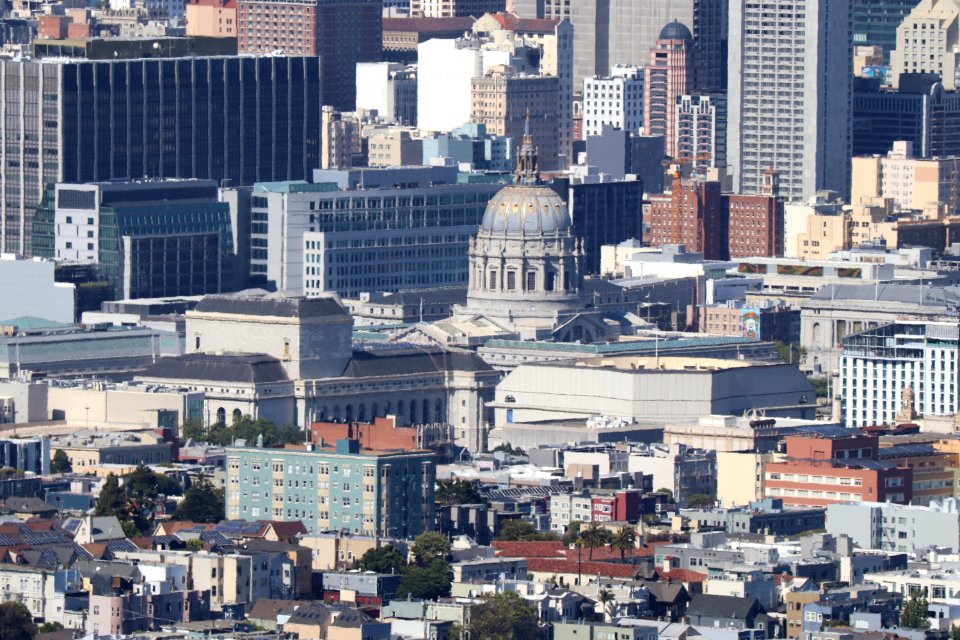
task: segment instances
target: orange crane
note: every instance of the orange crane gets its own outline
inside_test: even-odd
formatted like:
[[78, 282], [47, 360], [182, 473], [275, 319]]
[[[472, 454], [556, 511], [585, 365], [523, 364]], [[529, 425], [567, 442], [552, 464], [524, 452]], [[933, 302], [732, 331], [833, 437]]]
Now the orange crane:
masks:
[[681, 244], [683, 239], [681, 227], [683, 204], [681, 187], [682, 165], [713, 159], [713, 154], [701, 154], [694, 156], [685, 156], [669, 158], [663, 162], [664, 167], [669, 167], [669, 173], [672, 178], [671, 195], [672, 199], [671, 204], [671, 225], [672, 231], [670, 244]]

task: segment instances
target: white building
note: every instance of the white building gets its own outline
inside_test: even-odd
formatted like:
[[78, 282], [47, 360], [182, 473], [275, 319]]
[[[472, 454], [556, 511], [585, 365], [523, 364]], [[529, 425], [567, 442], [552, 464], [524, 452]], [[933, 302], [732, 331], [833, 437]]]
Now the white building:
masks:
[[725, 167], [727, 154], [726, 147], [727, 107], [725, 95], [683, 95], [678, 97], [675, 107], [674, 130], [674, 139], [678, 157], [694, 159], [694, 165], [700, 171], [705, 172], [706, 168]]
[[921, 0], [898, 27], [896, 37], [896, 49], [890, 52], [890, 64], [892, 68], [892, 82], [895, 87], [899, 85], [899, 78], [901, 73], [931, 73], [939, 76], [945, 90], [952, 91], [957, 87], [957, 47], [960, 42], [960, 25], [960, 5], [954, 0]]
[[356, 110], [375, 110], [383, 122], [411, 125], [416, 123], [417, 93], [417, 82], [416, 67], [409, 67], [398, 63], [388, 62], [362, 62], [356, 64]]
[[611, 70], [609, 76], [585, 78], [583, 88], [583, 136], [600, 136], [604, 125], [609, 125], [628, 132], [637, 133], [643, 125], [644, 81], [641, 67], [622, 65], [616, 65]]
[[840, 375], [840, 389], [846, 427], [855, 427], [893, 424], [912, 412], [923, 416], [952, 415], [960, 412], [958, 401], [958, 326], [956, 322], [936, 322], [902, 321], [854, 334], [844, 339]]
[[511, 53], [503, 50], [485, 50], [478, 39], [469, 38], [456, 40], [434, 39], [418, 44], [417, 109], [417, 126], [423, 132], [448, 132], [470, 122], [472, 109], [472, 80], [483, 75], [493, 66], [511, 64]]
[[24, 259], [12, 254], [0, 254], [0, 308], [0, 321], [18, 318], [34, 317], [58, 323], [73, 323], [75, 315], [75, 285], [71, 283], [63, 283], [55, 282], [55, 262], [37, 259]]
[[729, 91], [728, 162], [732, 173], [734, 190], [740, 193], [753, 194], [760, 192], [763, 172], [774, 166], [780, 174], [780, 192], [789, 200], [808, 198], [822, 188], [849, 194], [851, 143], [851, 17], [849, 0], [771, 0], [761, 3], [744, 0], [733, 0], [729, 7], [728, 71]]

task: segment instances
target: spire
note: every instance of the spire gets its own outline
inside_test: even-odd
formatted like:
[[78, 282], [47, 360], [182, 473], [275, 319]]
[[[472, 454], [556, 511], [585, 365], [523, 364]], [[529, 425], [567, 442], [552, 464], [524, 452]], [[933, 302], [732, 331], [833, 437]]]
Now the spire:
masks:
[[517, 164], [515, 174], [515, 180], [518, 184], [531, 185], [535, 185], [540, 183], [540, 179], [538, 161], [538, 153], [530, 133], [530, 112], [528, 107], [526, 114], [522, 144], [517, 154]]

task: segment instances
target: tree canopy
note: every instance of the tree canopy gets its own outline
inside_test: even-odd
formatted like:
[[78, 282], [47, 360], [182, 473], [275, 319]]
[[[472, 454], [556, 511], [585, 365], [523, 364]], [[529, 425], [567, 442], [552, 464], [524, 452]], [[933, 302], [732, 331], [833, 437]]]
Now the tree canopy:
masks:
[[477, 487], [477, 482], [466, 482], [459, 479], [452, 480], [439, 480], [436, 484], [435, 501], [444, 505], [485, 503]]
[[605, 546], [610, 543], [612, 537], [610, 531], [595, 522], [591, 522], [585, 527], [581, 528], [578, 541], [581, 545], [589, 550], [589, 559], [592, 560], [594, 549]]
[[9, 601], [0, 604], [0, 640], [28, 640], [36, 637], [39, 628], [34, 624], [32, 616], [26, 606], [19, 602]]
[[514, 592], [505, 592], [488, 596], [482, 603], [471, 610], [470, 622], [464, 627], [470, 638], [482, 638], [486, 640], [535, 640], [541, 636], [536, 612], [532, 605]]
[[688, 507], [693, 508], [699, 508], [711, 506], [714, 504], [715, 500], [712, 496], [704, 494], [693, 494], [686, 500]]
[[123, 482], [114, 474], [108, 475], [101, 489], [95, 508], [94, 516], [116, 516], [124, 528], [124, 532], [129, 536], [143, 535], [151, 531], [155, 517], [157, 497], [161, 495], [178, 495], [183, 491], [177, 482], [162, 474], [156, 473], [141, 463], [134, 471], [123, 477]]
[[928, 601], [925, 593], [919, 590], [912, 592], [908, 598], [903, 604], [901, 610], [900, 624], [902, 627], [920, 630], [927, 630], [930, 626], [930, 620], [928, 616]]
[[356, 567], [362, 571], [372, 571], [378, 573], [400, 573], [402, 569], [406, 566], [406, 559], [394, 545], [385, 545], [379, 547], [368, 549], [356, 562]]
[[231, 445], [236, 439], [243, 439], [253, 445], [261, 434], [263, 438], [264, 447], [274, 447], [286, 444], [298, 444], [304, 442], [304, 432], [299, 428], [289, 425], [279, 425], [270, 420], [262, 418], [253, 419], [248, 414], [235, 420], [230, 425], [222, 424], [215, 424], [207, 428], [197, 422], [192, 421], [184, 424], [183, 431], [184, 438], [189, 438], [223, 446]]
[[543, 533], [539, 531], [530, 523], [525, 520], [517, 519], [511, 519], [503, 522], [499, 533], [496, 537], [497, 540], [506, 541], [556, 541], [560, 539], [556, 534], [550, 533]]
[[415, 562], [404, 567], [401, 572], [401, 579], [398, 589], [398, 595], [424, 599], [434, 599], [449, 596], [453, 573], [449, 563], [450, 543], [446, 536], [435, 532], [426, 532], [416, 538], [411, 548]]
[[52, 473], [68, 473], [72, 471], [72, 465], [68, 456], [65, 451], [61, 449], [57, 449], [52, 457], [50, 469]]
[[177, 520], [187, 520], [202, 523], [217, 523], [225, 517], [225, 503], [223, 490], [217, 488], [206, 478], [201, 476], [186, 493], [176, 510], [173, 517]]

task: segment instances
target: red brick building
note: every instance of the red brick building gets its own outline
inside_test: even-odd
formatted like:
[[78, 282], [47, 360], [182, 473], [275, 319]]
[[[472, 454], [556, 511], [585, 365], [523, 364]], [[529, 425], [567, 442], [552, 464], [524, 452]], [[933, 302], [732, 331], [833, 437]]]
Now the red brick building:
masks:
[[889, 462], [877, 460], [878, 436], [858, 433], [848, 434], [842, 429], [785, 437], [787, 459], [783, 461], [767, 463], [765, 469], [767, 497], [783, 498], [785, 506], [820, 506], [836, 502], [855, 501], [909, 503], [912, 498], [913, 473], [911, 469]]
[[784, 247], [783, 228], [783, 202], [775, 196], [730, 194], [724, 196], [725, 215], [728, 225], [727, 236], [728, 258], [753, 257], [757, 256], [770, 257], [782, 256]]
[[412, 450], [421, 448], [418, 427], [397, 427], [395, 417], [376, 417], [372, 424], [358, 423], [314, 422], [310, 428], [310, 440], [315, 444], [324, 444], [329, 445], [343, 439], [355, 439], [359, 441], [362, 449], [383, 450], [399, 449]]
[[655, 247], [671, 244], [684, 244], [689, 251], [702, 252], [705, 259], [717, 260], [724, 259], [726, 250], [723, 240], [723, 200], [720, 183], [715, 181], [688, 180], [680, 182], [679, 211], [675, 211], [674, 195], [670, 194], [659, 194], [650, 197], [649, 244]]
[[276, 52], [292, 56], [320, 56], [322, 69], [323, 103], [342, 111], [349, 111], [355, 108], [356, 62], [380, 61], [383, 47], [382, 3], [368, 0], [309, 0], [301, 3], [285, 2], [277, 0], [239, 0], [237, 14], [238, 53], [263, 54]]

